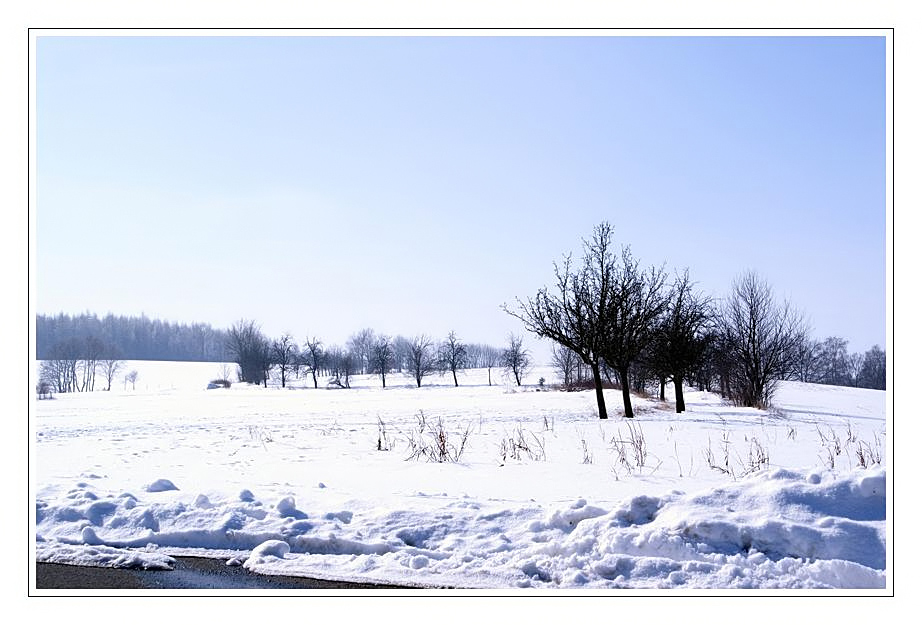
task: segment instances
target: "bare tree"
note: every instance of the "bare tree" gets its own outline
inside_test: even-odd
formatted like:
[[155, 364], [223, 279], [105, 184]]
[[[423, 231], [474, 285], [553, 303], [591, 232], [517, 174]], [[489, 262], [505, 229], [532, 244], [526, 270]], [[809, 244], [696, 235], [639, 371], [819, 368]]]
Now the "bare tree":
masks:
[[425, 335], [421, 335], [416, 337], [412, 340], [407, 348], [409, 350], [408, 357], [408, 369], [413, 375], [419, 388], [424, 377], [436, 371], [438, 364], [438, 360], [432, 339]]
[[584, 254], [580, 268], [574, 267], [569, 254], [564, 259], [561, 267], [555, 263], [556, 293], [550, 293], [547, 288], [540, 289], [534, 298], [529, 298], [525, 301], [518, 300], [519, 313], [502, 306], [507, 313], [521, 320], [527, 330], [539, 336], [551, 339], [574, 353], [589, 367], [592, 374], [600, 419], [608, 419], [602, 385], [601, 366], [605, 351], [609, 349], [608, 336], [611, 319], [611, 300], [618, 267], [611, 249], [612, 227], [605, 222], [595, 228], [592, 239], [584, 242]]
[[273, 341], [271, 347], [271, 360], [273, 365], [279, 370], [281, 385], [285, 389], [287, 377], [289, 373], [293, 373], [296, 378], [298, 367], [298, 359], [297, 346], [293, 338], [289, 333], [285, 333], [282, 337]]
[[754, 273], [750, 272], [734, 280], [731, 292], [725, 303], [721, 321], [725, 343], [731, 367], [730, 384], [731, 399], [744, 406], [766, 408], [769, 404], [777, 382], [782, 379], [792, 370], [797, 351], [798, 342], [805, 332], [805, 325], [801, 315], [787, 302], [776, 304], [771, 287]]
[[124, 361], [117, 359], [111, 358], [109, 359], [104, 359], [100, 361], [100, 366], [107, 383], [106, 392], [111, 390], [112, 383], [118, 373], [124, 367]]
[[439, 361], [441, 366], [444, 371], [451, 371], [455, 386], [459, 387], [457, 372], [465, 368], [467, 360], [467, 347], [459, 340], [454, 331], [451, 331], [439, 348]]
[[89, 392], [95, 390], [96, 375], [100, 371], [102, 358], [110, 352], [114, 353], [114, 349], [108, 346], [95, 336], [91, 336], [83, 338], [72, 337], [56, 343], [51, 347], [48, 359], [43, 360], [40, 371], [41, 380], [46, 382], [51, 390], [62, 393], [75, 392]]
[[322, 368], [324, 364], [324, 358], [323, 343], [316, 337], [306, 339], [304, 351], [304, 358], [306, 365], [311, 373], [315, 389], [318, 388], [317, 374]]
[[648, 347], [655, 336], [657, 319], [666, 311], [669, 300], [665, 285], [665, 271], [652, 267], [645, 271], [640, 269], [637, 261], [632, 257], [628, 248], [622, 248], [621, 261], [612, 270], [609, 293], [601, 310], [603, 317], [602, 343], [599, 350], [601, 356], [618, 374], [621, 383], [625, 417], [630, 419], [634, 416], [630, 396], [629, 373], [632, 365]]
[[136, 370], [132, 370], [124, 376], [124, 378], [126, 389], [129, 382], [132, 386], [132, 390], [136, 390], [135, 389], [136, 382], [138, 378], [138, 373]]
[[523, 347], [523, 338], [510, 333], [506, 349], [502, 353], [501, 361], [505, 369], [513, 375], [517, 386], [521, 386], [522, 380], [531, 365], [531, 358], [528, 350]]
[[651, 347], [652, 360], [653, 364], [651, 368], [659, 374], [661, 398], [662, 400], [666, 378], [671, 379], [674, 385], [676, 401], [676, 412], [681, 413], [685, 411], [683, 384], [700, 365], [704, 357], [708, 338], [707, 330], [713, 319], [710, 299], [694, 292], [686, 270], [682, 275], [678, 276], [669, 295], [666, 309], [656, 328]]
[[267, 386], [269, 372], [272, 366], [271, 347], [269, 340], [264, 336], [256, 322], [251, 320], [240, 320], [229, 330], [227, 347], [234, 361], [238, 366], [238, 374], [240, 381], [255, 384], [262, 383]]
[[60, 360], [52, 359], [41, 361], [39, 373], [39, 381], [43, 384], [52, 392], [64, 392], [63, 388], [65, 385], [63, 379], [63, 374], [64, 368]]
[[394, 356], [393, 346], [390, 338], [385, 335], [382, 335], [377, 337], [372, 347], [370, 364], [373, 372], [380, 374], [382, 382], [382, 388], [386, 388], [386, 376], [393, 366]]

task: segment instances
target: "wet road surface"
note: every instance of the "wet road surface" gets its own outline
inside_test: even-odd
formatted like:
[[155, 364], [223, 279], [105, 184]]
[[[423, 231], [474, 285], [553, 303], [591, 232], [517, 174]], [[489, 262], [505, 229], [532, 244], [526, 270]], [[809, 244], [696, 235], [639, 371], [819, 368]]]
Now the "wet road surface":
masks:
[[332, 581], [290, 576], [275, 576], [256, 574], [240, 566], [227, 566], [223, 560], [189, 557], [175, 557], [174, 571], [88, 567], [36, 562], [36, 589], [209, 589], [216, 590], [253, 589], [353, 589], [419, 589], [413, 586], [383, 585]]

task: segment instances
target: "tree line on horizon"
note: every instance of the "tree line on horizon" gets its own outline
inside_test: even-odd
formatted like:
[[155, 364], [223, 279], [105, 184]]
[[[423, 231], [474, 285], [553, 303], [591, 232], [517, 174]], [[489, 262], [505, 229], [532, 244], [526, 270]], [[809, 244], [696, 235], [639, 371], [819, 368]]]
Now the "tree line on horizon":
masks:
[[59, 314], [53, 315], [36, 315], [36, 360], [73, 359], [88, 354], [108, 359], [209, 362], [227, 361], [227, 331], [202, 323], [176, 323], [140, 316], [117, 316], [111, 313], [101, 317], [93, 313], [86, 312], [78, 315]]
[[[308, 338], [301, 348], [289, 332], [275, 339], [268, 338], [255, 320], [240, 320], [228, 330], [217, 330], [206, 324], [173, 324], [141, 317], [98, 316], [88, 313], [72, 317], [62, 313], [55, 316], [38, 315], [36, 326], [36, 354], [40, 363], [37, 391], [41, 398], [53, 393], [97, 391], [99, 378], [105, 380], [104, 390], [110, 390], [116, 375], [123, 370], [125, 360], [235, 362], [237, 381], [268, 386], [270, 380], [284, 387], [293, 379], [311, 375], [315, 389], [323, 377], [325, 386], [350, 388], [353, 376], [367, 374], [379, 375], [384, 387], [391, 372], [411, 374], [419, 387], [428, 375], [451, 373], [455, 386], [459, 386], [458, 373], [469, 368], [486, 368], [489, 386], [493, 384], [493, 370], [500, 368], [509, 371], [518, 385], [531, 364], [531, 358], [520, 337], [510, 335], [507, 347], [501, 348], [481, 343], [463, 343], [453, 331], [441, 342], [423, 334], [412, 338], [379, 334], [369, 327], [351, 335], [345, 345], [326, 345], [316, 336]], [[125, 377], [125, 386], [136, 383], [137, 371], [131, 371]], [[219, 380], [229, 385], [231, 380]]]
[[603, 389], [606, 383], [621, 389], [625, 418], [633, 417], [630, 390], [645, 391], [658, 384], [660, 398], [664, 400], [667, 381], [674, 385], [676, 412], [685, 411], [683, 385], [694, 382], [701, 390], [715, 390], [739, 406], [767, 408], [780, 379], [885, 389], [886, 381], [886, 353], [875, 345], [864, 354], [847, 354], [847, 341], [833, 336], [821, 342], [811, 338], [805, 318], [789, 301], [777, 302], [770, 285], [750, 270], [734, 279], [729, 294], [719, 302], [695, 290], [687, 269], [670, 279], [663, 267], [642, 268], [626, 245], [615, 251], [611, 225], [603, 222], [594, 229], [591, 239], [583, 241], [583, 257], [577, 261], [567, 254], [561, 264], [554, 263], [555, 285], [503, 309], [522, 322], [527, 331], [552, 341], [554, 365], [561, 371], [564, 382], [595, 389], [599, 418], [608, 418]]
[[240, 382], [268, 386], [272, 378], [284, 388], [291, 379], [309, 376], [314, 388], [318, 388], [322, 377], [326, 387], [351, 388], [352, 378], [357, 375], [375, 375], [380, 377], [382, 387], [386, 389], [388, 376], [392, 374], [409, 374], [420, 388], [426, 376], [451, 374], [454, 386], [460, 386], [458, 374], [465, 369], [480, 368], [487, 370], [489, 386], [493, 384], [493, 369], [500, 368], [510, 372], [518, 386], [531, 363], [530, 355], [523, 346], [521, 337], [510, 335], [505, 349], [479, 343], [464, 343], [453, 330], [441, 341], [424, 334], [409, 338], [401, 335], [391, 336], [366, 328], [352, 334], [344, 345], [327, 345], [315, 335], [308, 336], [301, 348], [292, 335], [287, 333], [274, 340], [265, 335], [255, 320], [241, 319], [228, 332], [227, 346], [231, 361], [237, 364], [237, 377]]

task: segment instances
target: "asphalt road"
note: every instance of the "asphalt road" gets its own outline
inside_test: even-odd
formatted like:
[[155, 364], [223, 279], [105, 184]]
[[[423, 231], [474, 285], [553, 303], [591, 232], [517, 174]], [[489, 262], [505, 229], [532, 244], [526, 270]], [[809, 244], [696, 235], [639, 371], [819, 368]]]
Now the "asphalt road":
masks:
[[199, 589], [225, 590], [246, 589], [329, 589], [344, 590], [381, 589], [410, 589], [419, 587], [352, 583], [287, 576], [272, 576], [253, 573], [240, 566], [227, 566], [223, 560], [188, 557], [174, 557], [176, 562], [172, 571], [91, 567], [36, 562], [36, 589], [48, 590], [55, 589]]

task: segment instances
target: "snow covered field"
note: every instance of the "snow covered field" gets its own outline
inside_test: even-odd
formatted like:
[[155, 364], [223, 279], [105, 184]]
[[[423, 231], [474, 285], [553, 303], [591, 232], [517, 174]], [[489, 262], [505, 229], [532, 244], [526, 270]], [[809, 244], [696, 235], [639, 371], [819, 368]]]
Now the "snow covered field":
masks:
[[[887, 592], [886, 397], [885, 392], [784, 382], [771, 412], [728, 406], [715, 395], [688, 390], [686, 414], [676, 415], [671, 404], [637, 397], [633, 422], [620, 418], [620, 391], [605, 391], [612, 419], [598, 421], [592, 391], [573, 393], [539, 389], [539, 376], [555, 382], [551, 369], [535, 369], [520, 389], [503, 380], [488, 387], [486, 371], [466, 371], [456, 389], [448, 376], [427, 378], [419, 390], [409, 377], [392, 374], [383, 390], [378, 377], [356, 377], [352, 389], [275, 388], [204, 389], [222, 371], [218, 364], [133, 362], [139, 374], [135, 390], [58, 395], [31, 407], [30, 479], [35, 500], [36, 560], [106, 566], [170, 567], [171, 555], [210, 555], [259, 572], [432, 587], [515, 590], [520, 589], [860, 589]], [[453, 462], [431, 461], [440, 452]]]

